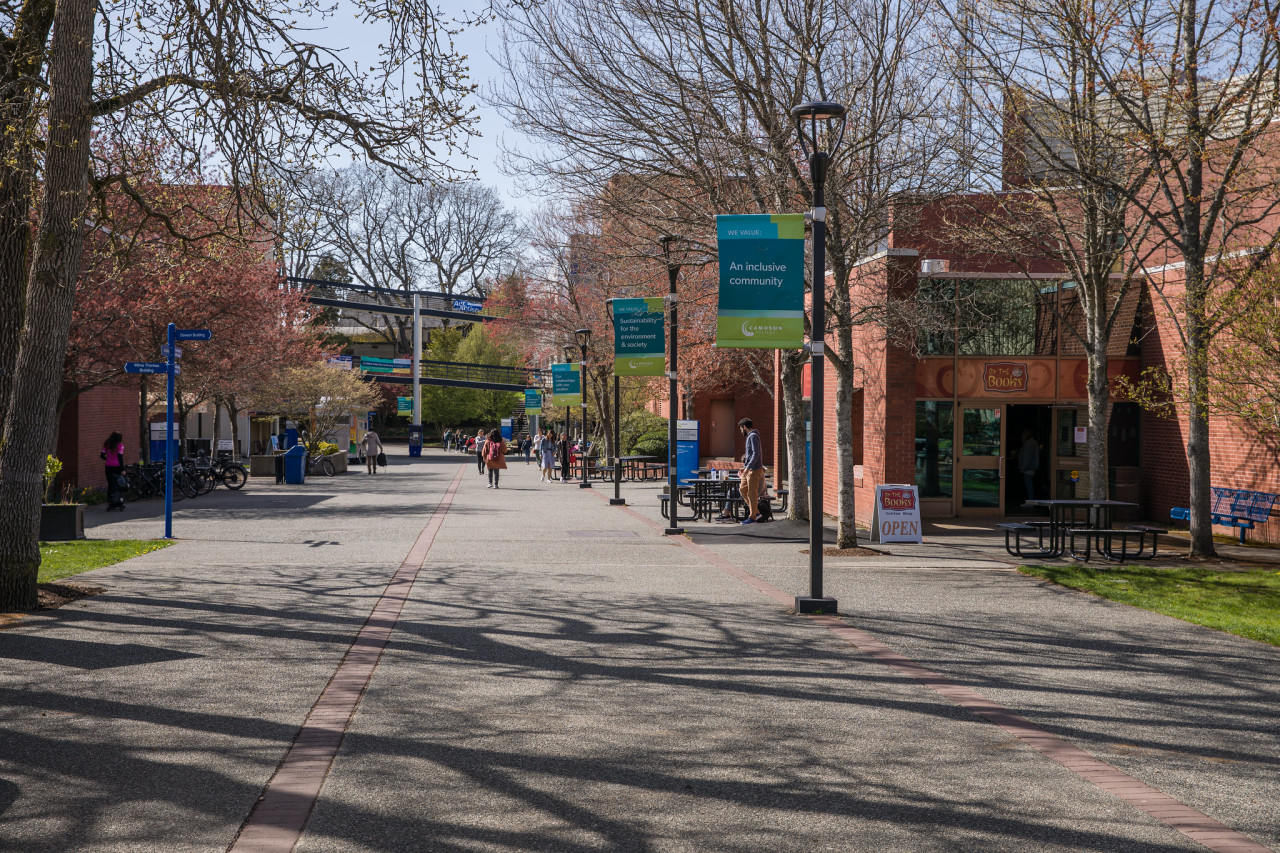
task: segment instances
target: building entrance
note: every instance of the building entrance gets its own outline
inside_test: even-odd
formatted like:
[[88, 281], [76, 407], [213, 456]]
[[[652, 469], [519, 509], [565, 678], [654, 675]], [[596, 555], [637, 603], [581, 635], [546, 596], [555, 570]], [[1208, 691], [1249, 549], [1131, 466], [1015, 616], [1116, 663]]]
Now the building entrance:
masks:
[[1007, 416], [1005, 452], [1008, 470], [1004, 483], [1005, 491], [1005, 504], [1008, 514], [1019, 514], [1032, 510], [1025, 506], [1027, 500], [1051, 498], [1051, 482], [1053, 435], [1053, 407], [1046, 405], [1018, 405], [1010, 404], [1005, 407]]

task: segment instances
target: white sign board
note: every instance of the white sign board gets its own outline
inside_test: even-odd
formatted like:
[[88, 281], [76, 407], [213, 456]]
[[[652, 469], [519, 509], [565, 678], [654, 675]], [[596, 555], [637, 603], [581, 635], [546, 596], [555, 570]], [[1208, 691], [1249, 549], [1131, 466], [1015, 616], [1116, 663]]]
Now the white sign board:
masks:
[[677, 441], [698, 441], [698, 426], [699, 422], [696, 420], [680, 420], [678, 419], [676, 423]]
[[219, 439], [217, 443], [217, 451], [232, 451], [234, 446], [232, 439]]
[[1074, 429], [1074, 443], [1079, 444], [1083, 444], [1087, 443], [1087, 427], [1077, 426]]
[[917, 487], [913, 485], [883, 484], [876, 487], [872, 524], [872, 540], [883, 543], [896, 542], [922, 543], [922, 527]]

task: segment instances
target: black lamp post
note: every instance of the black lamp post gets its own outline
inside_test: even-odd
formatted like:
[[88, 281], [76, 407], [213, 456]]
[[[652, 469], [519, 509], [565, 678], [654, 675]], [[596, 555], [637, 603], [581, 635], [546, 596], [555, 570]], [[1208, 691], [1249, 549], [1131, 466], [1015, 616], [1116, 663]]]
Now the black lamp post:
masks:
[[811, 418], [810, 523], [810, 596], [796, 596], [796, 610], [801, 613], [837, 613], [837, 600], [823, 595], [823, 469], [825, 329], [825, 223], [826, 214], [824, 186], [830, 161], [841, 141], [845, 127], [846, 106], [832, 102], [813, 102], [794, 106], [790, 113], [795, 121], [802, 150], [809, 161], [812, 190], [812, 274], [811, 297]]
[[[572, 483], [571, 474], [571, 433], [572, 407], [566, 404], [565, 423], [565, 431], [563, 443], [563, 457], [561, 483], [566, 484]], [[577, 354], [577, 347], [573, 344], [565, 344], [563, 348], [565, 363], [571, 364]]]
[[[616, 371], [616, 357], [613, 378], [613, 463], [614, 495], [609, 501], [611, 506], [625, 506], [626, 502], [620, 493], [620, 486], [622, 474], [622, 465], [620, 445], [620, 384], [619, 377]], [[606, 302], [610, 322], [613, 323], [613, 299]]]
[[677, 474], [676, 458], [677, 444], [677, 331], [677, 281], [681, 265], [673, 261], [671, 255], [671, 245], [675, 238], [669, 234], [660, 238], [660, 242], [669, 277], [668, 310], [668, 367], [669, 389], [668, 432], [668, 525], [663, 531], [665, 535], [682, 535], [685, 531], [678, 525]]
[[588, 480], [587, 437], [587, 380], [586, 361], [588, 345], [592, 334], [590, 329], [583, 328], [575, 331], [575, 338], [581, 355], [580, 362], [581, 416], [583, 435], [581, 445], [581, 453], [582, 477], [579, 488], [591, 488], [591, 484]]

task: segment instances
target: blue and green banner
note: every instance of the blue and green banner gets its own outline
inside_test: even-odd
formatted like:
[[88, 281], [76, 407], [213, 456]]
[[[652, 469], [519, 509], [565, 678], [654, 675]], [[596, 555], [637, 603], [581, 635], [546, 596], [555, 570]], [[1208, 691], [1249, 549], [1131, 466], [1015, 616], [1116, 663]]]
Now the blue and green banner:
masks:
[[664, 300], [659, 298], [612, 299], [615, 355], [614, 374], [620, 376], [661, 376], [665, 374], [665, 341]]
[[401, 397], [397, 397], [397, 415], [407, 415], [412, 413], [412, 398], [400, 396]]
[[525, 394], [524, 409], [526, 416], [539, 415], [542, 410], [542, 392], [538, 389], [526, 389], [524, 393]]
[[803, 214], [763, 214], [759, 215], [717, 215], [717, 232], [719, 256], [719, 300], [717, 318], [716, 346], [726, 348], [796, 349], [803, 346], [805, 230]]
[[578, 406], [582, 404], [580, 363], [552, 364], [552, 387], [551, 404], [558, 406]]

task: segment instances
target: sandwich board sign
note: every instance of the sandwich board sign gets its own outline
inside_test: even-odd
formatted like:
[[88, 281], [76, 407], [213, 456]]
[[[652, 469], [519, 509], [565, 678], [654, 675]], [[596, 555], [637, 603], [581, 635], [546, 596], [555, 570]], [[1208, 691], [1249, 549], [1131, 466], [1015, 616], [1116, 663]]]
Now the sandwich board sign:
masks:
[[875, 498], [871, 528], [872, 540], [882, 543], [899, 542], [922, 544], [922, 527], [917, 486], [900, 484], [881, 484], [876, 487]]

